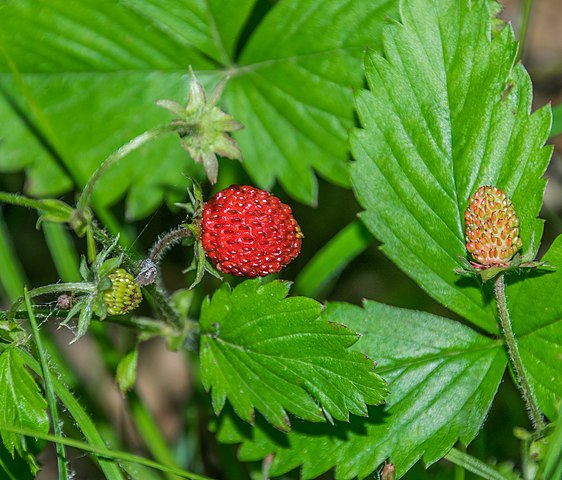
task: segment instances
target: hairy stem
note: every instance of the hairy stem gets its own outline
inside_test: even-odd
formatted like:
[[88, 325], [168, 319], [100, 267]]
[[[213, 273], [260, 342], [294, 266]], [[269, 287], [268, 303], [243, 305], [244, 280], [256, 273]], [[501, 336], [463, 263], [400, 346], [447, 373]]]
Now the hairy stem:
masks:
[[184, 227], [180, 227], [170, 231], [160, 238], [158, 240], [151, 249], [149, 258], [156, 264], [160, 262], [162, 258], [169, 248], [178, 243], [183, 239], [188, 237], [191, 235], [191, 231]]
[[136, 137], [121, 147], [104, 160], [90, 178], [85, 186], [77, 203], [77, 209], [79, 213], [84, 213], [89, 204], [96, 184], [105, 173], [114, 165], [130, 153], [137, 149], [149, 141], [157, 138], [167, 133], [177, 132], [181, 127], [174, 124], [170, 124], [154, 128], [154, 129], [147, 131]]
[[504, 274], [499, 274], [495, 280], [495, 294], [498, 307], [499, 321], [507, 349], [511, 365], [515, 373], [516, 383], [526, 405], [530, 419], [535, 429], [542, 429], [545, 425], [542, 414], [535, 395], [529, 381], [518, 349], [518, 345], [512, 327], [508, 309], [505, 287]]
[[[68, 292], [77, 293], [91, 293], [95, 291], [95, 285], [90, 283], [80, 282], [72, 282], [70, 283], [60, 283], [47, 285], [33, 289], [27, 292], [27, 295], [30, 299], [38, 296], [56, 293], [64, 293]], [[8, 313], [8, 318], [11, 319], [15, 318], [16, 313], [18, 309], [25, 301], [24, 297], [21, 297], [13, 303]]]

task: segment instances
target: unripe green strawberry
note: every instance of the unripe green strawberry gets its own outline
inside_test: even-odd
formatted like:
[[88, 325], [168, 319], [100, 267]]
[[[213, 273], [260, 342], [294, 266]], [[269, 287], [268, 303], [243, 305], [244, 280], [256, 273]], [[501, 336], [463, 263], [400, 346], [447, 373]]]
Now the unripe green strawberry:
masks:
[[469, 199], [469, 205], [464, 215], [465, 223], [466, 249], [471, 254], [475, 261], [474, 265], [479, 268], [486, 268], [496, 266], [507, 266], [514, 255], [523, 246], [519, 234], [519, 221], [511, 202], [502, 190], [493, 186], [481, 186]]
[[290, 207], [268, 192], [249, 186], [241, 186], [233, 185], [219, 192], [204, 205], [201, 225], [202, 233], [202, 245], [206, 255], [212, 259], [220, 271], [234, 275], [251, 278], [276, 273], [298, 256], [303, 236], [299, 226], [294, 218]]
[[138, 307], [142, 299], [141, 291], [139, 285], [131, 274], [122, 268], [118, 268], [107, 276], [111, 281], [111, 288], [105, 291], [103, 295], [108, 315], [124, 315]]

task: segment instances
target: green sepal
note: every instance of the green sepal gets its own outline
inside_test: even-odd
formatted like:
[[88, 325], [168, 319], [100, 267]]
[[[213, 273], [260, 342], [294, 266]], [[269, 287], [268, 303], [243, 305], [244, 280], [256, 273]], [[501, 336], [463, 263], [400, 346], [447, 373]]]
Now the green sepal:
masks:
[[516, 254], [507, 266], [496, 266], [483, 269], [476, 267], [465, 258], [461, 256], [458, 257], [462, 265], [462, 267], [455, 269], [456, 273], [462, 276], [473, 277], [480, 277], [483, 283], [484, 283], [492, 279], [501, 274], [516, 271], [522, 269], [539, 269], [553, 271], [557, 268], [556, 267], [545, 262], [529, 261], [519, 254]]
[[98, 294], [92, 300], [92, 304], [93, 312], [98, 316], [100, 320], [104, 320], [108, 315], [107, 308], [104, 298], [103, 291], [108, 290], [111, 286], [111, 281], [107, 277], [102, 280], [109, 282], [109, 287], [104, 289], [99, 288]]
[[242, 159], [242, 154], [235, 140], [231, 138], [228, 132], [239, 130], [243, 128], [242, 124], [216, 106], [228, 78], [223, 78], [208, 99], [203, 87], [190, 67], [190, 81], [187, 106], [185, 107], [171, 100], [158, 100], [155, 104], [172, 112], [176, 117], [171, 123], [177, 127], [181, 145], [189, 154], [195, 162], [203, 164], [207, 177], [212, 184], [216, 183], [218, 175], [218, 163], [217, 154], [232, 159]]
[[[105, 277], [108, 275], [120, 266], [122, 261], [122, 257], [116, 257], [105, 260], [98, 270], [98, 277]], [[111, 282], [108, 287], [102, 289], [104, 290], [111, 287]]]
[[88, 282], [93, 280], [93, 274], [89, 268], [88, 263], [85, 256], [83, 255], [82, 254], [79, 269], [80, 275], [82, 276], [83, 280], [88, 281]]
[[156, 105], [165, 109], [177, 116], [179, 118], [185, 116], [186, 108], [177, 102], [167, 99], [160, 99], [155, 102]]
[[87, 298], [84, 298], [75, 303], [69, 311], [65, 319], [61, 324], [61, 326], [65, 326], [66, 327], [68, 326], [70, 321], [84, 308], [88, 300]]
[[200, 185], [195, 179], [189, 178], [189, 183], [186, 190], [189, 198], [189, 202], [185, 203], [175, 203], [174, 205], [187, 211], [187, 223], [190, 223], [190, 220], [197, 218], [201, 216], [204, 203], [202, 190]]
[[112, 287], [112, 283], [110, 279], [109, 279], [107, 275], [100, 278], [98, 284], [98, 290], [103, 291], [110, 289]]
[[196, 267], [196, 275], [194, 280], [189, 288], [191, 289], [201, 281], [203, 277], [205, 270], [205, 261], [206, 263], [205, 253], [203, 249], [202, 242], [198, 240], [195, 243], [195, 252], [194, 259]]
[[70, 343], [72, 344], [86, 333], [91, 322], [93, 312], [93, 308], [94, 298], [90, 297], [84, 302], [84, 306], [81, 309], [78, 321], [77, 332], [74, 338]]

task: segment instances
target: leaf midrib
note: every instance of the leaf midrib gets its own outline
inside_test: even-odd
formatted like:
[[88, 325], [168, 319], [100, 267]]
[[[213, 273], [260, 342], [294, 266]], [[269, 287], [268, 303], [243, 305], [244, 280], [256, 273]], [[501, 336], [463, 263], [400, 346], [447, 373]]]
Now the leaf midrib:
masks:
[[[331, 375], [343, 378], [344, 379], [349, 380], [349, 378], [324, 366], [308, 360], [311, 359], [332, 359], [334, 358], [326, 354], [315, 357], [301, 357], [297, 358], [293, 357], [287, 357], [277, 354], [270, 354], [263, 352], [258, 352], [242, 346], [228, 342], [222, 339], [214, 339], [215, 345], [222, 343], [229, 348], [226, 349], [227, 351], [232, 349], [240, 351], [247, 355], [252, 355], [258, 357], [268, 358], [278, 363], [283, 367], [289, 368], [291, 364], [297, 363], [316, 370], [327, 372]], [[337, 360], [341, 362], [357, 364], [359, 363], [352, 360], [353, 359], [338, 358]], [[354, 380], [352, 383], [366, 387], [369, 387]], [[291, 369], [289, 370], [297, 377], [299, 376]], [[377, 374], [381, 373], [377, 368]], [[349, 353], [354, 351], [345, 350]], [[269, 372], [271, 370], [265, 369]]]

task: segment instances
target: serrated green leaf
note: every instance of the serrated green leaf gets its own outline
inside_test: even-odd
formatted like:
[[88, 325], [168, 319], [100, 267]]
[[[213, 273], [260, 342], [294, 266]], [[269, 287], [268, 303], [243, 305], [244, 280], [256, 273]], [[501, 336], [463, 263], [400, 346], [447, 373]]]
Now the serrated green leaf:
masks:
[[302, 297], [285, 298], [290, 290], [287, 283], [276, 281], [263, 285], [257, 280], [243, 282], [232, 290], [226, 283], [201, 308], [201, 367], [203, 384], [211, 393], [214, 410], [218, 414], [223, 408], [227, 398], [238, 415], [247, 422], [253, 423], [256, 409], [276, 427], [285, 431], [291, 427], [287, 412], [310, 421], [322, 421], [333, 418], [344, 421], [348, 420], [350, 412], [356, 415], [367, 415], [367, 404], [380, 404], [385, 393], [384, 382], [373, 372], [374, 364], [368, 357], [348, 349], [359, 339], [356, 334], [343, 325], [319, 319], [322, 306], [314, 300]]
[[522, 277], [508, 276], [507, 298], [514, 332], [518, 341], [521, 358], [542, 410], [551, 420], [555, 419], [558, 413], [559, 404], [562, 400], [562, 383], [559, 376], [562, 371], [562, 299], [559, 294], [562, 283], [562, 236], [558, 236], [542, 259], [557, 269], [552, 272], [539, 270], [523, 272]]
[[[188, 65], [192, 66], [206, 87], [215, 85], [228, 74], [232, 77], [223, 96], [230, 113], [247, 125], [238, 137], [245, 159], [243, 164], [256, 184], [267, 189], [278, 179], [292, 196], [308, 203], [315, 203], [317, 187], [314, 170], [339, 185], [349, 185], [347, 169], [347, 130], [353, 126], [352, 89], [362, 86], [361, 57], [365, 45], [379, 47], [385, 17], [395, 15], [397, 0], [283, 0], [275, 4], [260, 24], [247, 24], [256, 0], [149, 0], [142, 2], [107, 0], [22, 0], [3, 3], [0, 19], [0, 41], [13, 66], [0, 57], [0, 85], [4, 92], [0, 99], [2, 121], [0, 167], [4, 172], [28, 167], [27, 192], [40, 196], [61, 194], [72, 187], [71, 181], [81, 187], [104, 158], [139, 133], [168, 120], [167, 114], [150, 104], [163, 97], [185, 102]], [[95, 201], [99, 205], [111, 204], [128, 192], [127, 213], [131, 219], [146, 216], [168, 194], [173, 197], [185, 191], [187, 179], [180, 172], [201, 176], [202, 168], [191, 161], [172, 136], [146, 146], [117, 164], [96, 187]], [[12, 79], [14, 67], [22, 77]]]
[[359, 88], [363, 81], [360, 69], [360, 60], [365, 46], [379, 47], [381, 31], [387, 16], [392, 16], [397, 2], [390, 0], [368, 1], [346, 0], [311, 1], [292, 0], [280, 2], [256, 29], [239, 58], [240, 73], [231, 80], [233, 87], [224, 93], [232, 113], [247, 127], [234, 135], [240, 145], [245, 156], [244, 165], [257, 184], [265, 188], [271, 187], [277, 176], [287, 192], [297, 199], [309, 203], [315, 201], [317, 188], [313, 168], [330, 181], [346, 186], [349, 182], [344, 160], [347, 154], [347, 132], [354, 123], [351, 109], [353, 88]]
[[401, 476], [421, 457], [429, 465], [447, 453], [457, 440], [467, 444], [476, 436], [487, 414], [505, 369], [506, 357], [500, 343], [489, 339], [456, 322], [421, 312], [400, 309], [368, 301], [363, 308], [343, 304], [329, 305], [324, 318], [343, 323], [363, 334], [353, 349], [365, 352], [377, 361], [377, 368], [389, 383], [390, 394], [385, 407], [369, 408], [369, 419], [354, 417], [349, 425], [338, 423], [334, 426], [293, 422], [293, 430], [287, 436], [269, 430], [264, 422], [259, 422], [255, 428], [245, 430], [230, 419], [219, 431], [220, 441], [243, 442], [239, 457], [247, 461], [260, 459], [271, 453], [275, 455], [270, 473], [275, 477], [302, 465], [302, 479], [312, 479], [335, 466], [337, 479], [366, 478], [387, 458], [396, 465], [397, 477]]
[[236, 44], [246, 21], [251, 12], [256, 0], [241, 0], [235, 1], [213, 0], [146, 0], [141, 3], [131, 0], [124, 0], [124, 5], [146, 19], [159, 30], [166, 33], [177, 42], [199, 54], [203, 53], [217, 63], [229, 64], [234, 57]]
[[367, 55], [365, 65], [370, 91], [361, 91], [356, 98], [358, 112], [363, 128], [351, 134], [352, 152], [357, 160], [352, 167], [352, 181], [358, 198], [365, 210], [361, 217], [374, 235], [382, 241], [384, 253], [438, 301], [482, 328], [492, 332], [496, 330], [493, 306], [474, 280], [461, 279], [453, 272], [459, 265], [458, 256], [465, 257], [463, 214], [470, 196], [480, 185], [495, 185], [503, 189], [512, 200], [519, 218], [524, 253], [536, 254], [542, 233], [542, 222], [536, 218], [541, 207], [545, 181], [542, 177], [551, 155], [551, 147], [542, 148], [550, 130], [550, 110], [548, 106], [530, 115], [532, 93], [530, 79], [521, 64], [514, 65], [517, 48], [510, 25], [493, 32], [488, 2], [473, 2], [466, 0], [404, 0], [401, 4], [401, 24], [388, 25], [384, 34], [384, 57], [376, 53]]
[[[49, 429], [49, 419], [47, 413], [47, 402], [41, 394], [38, 386], [33, 378], [26, 368], [23, 356], [17, 348], [7, 348], [0, 356], [0, 406], [0, 423], [6, 425], [12, 425], [16, 427], [47, 433]], [[13, 455], [15, 450], [21, 456], [25, 456], [25, 445], [21, 436], [5, 431], [0, 431], [1, 438], [8, 451]]]

